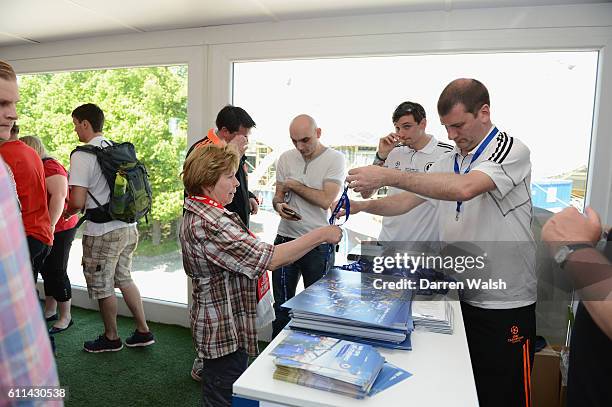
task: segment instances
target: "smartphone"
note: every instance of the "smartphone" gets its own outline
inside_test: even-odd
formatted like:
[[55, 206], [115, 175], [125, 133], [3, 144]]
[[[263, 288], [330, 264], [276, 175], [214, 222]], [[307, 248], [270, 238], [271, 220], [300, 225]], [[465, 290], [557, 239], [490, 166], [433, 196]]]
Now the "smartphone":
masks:
[[302, 218], [300, 214], [298, 213], [293, 209], [285, 206], [282, 210], [283, 210], [283, 212], [298, 220], [301, 220]]

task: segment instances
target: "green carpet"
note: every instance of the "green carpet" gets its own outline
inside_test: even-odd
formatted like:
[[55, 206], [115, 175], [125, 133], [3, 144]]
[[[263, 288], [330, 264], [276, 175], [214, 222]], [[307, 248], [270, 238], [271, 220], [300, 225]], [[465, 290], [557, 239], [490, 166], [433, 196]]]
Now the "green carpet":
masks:
[[[121, 351], [92, 354], [83, 351], [83, 342], [94, 339], [104, 331], [99, 312], [73, 307], [72, 312], [74, 324], [70, 329], [55, 335], [56, 345], [56, 359], [61, 386], [68, 387], [69, 397], [65, 404], [71, 406], [198, 406], [200, 402], [200, 384], [191, 379], [190, 372], [195, 353], [189, 329], [178, 326], [150, 323], [150, 328], [156, 338], [156, 344], [143, 348], [132, 348], [124, 347]], [[132, 318], [118, 317], [118, 333], [124, 341], [135, 329]], [[260, 351], [265, 347], [266, 343], [260, 343]]]

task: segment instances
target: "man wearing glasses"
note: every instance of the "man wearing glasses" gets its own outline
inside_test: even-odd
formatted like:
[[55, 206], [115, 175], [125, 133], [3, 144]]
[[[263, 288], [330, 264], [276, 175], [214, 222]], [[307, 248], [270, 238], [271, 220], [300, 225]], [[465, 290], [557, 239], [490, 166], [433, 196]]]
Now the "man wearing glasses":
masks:
[[[278, 212], [281, 218], [274, 244], [281, 244], [295, 239], [319, 227], [329, 225], [329, 207], [339, 193], [345, 177], [345, 163], [343, 154], [325, 146], [320, 142], [321, 132], [312, 117], [302, 114], [294, 118], [290, 124], [289, 133], [295, 149], [284, 152], [279, 158], [276, 165], [276, 188], [273, 204], [274, 210]], [[277, 335], [289, 321], [288, 310], [281, 309], [281, 305], [294, 296], [301, 274], [304, 279], [304, 286], [308, 287], [322, 277], [334, 264], [334, 251], [329, 244], [322, 244], [309, 252], [297, 261], [273, 271], [272, 275], [275, 313], [276, 318], [273, 324], [273, 338]]]
[[531, 163], [529, 150], [521, 141], [498, 130], [491, 122], [489, 94], [485, 86], [475, 79], [456, 79], [446, 86], [438, 101], [438, 112], [451, 140], [455, 142], [456, 147], [451, 154], [446, 154], [433, 164], [428, 173], [406, 173], [376, 166], [363, 167], [351, 170], [347, 179], [356, 192], [378, 188], [386, 184], [408, 191], [376, 201], [351, 202], [351, 213], [364, 210], [370, 213], [387, 216], [403, 214], [429, 200], [438, 208], [440, 240], [479, 251], [487, 257], [486, 270], [474, 270], [464, 276], [474, 281], [479, 277], [498, 279], [506, 284], [496, 289], [491, 287], [466, 290], [461, 299], [462, 312], [480, 406], [515, 406], [530, 405], [530, 375], [534, 352], [536, 287], [535, 264], [536, 245], [531, 231], [532, 207], [530, 192]]
[[[375, 159], [373, 164], [386, 168], [390, 168], [405, 172], [416, 172], [423, 173], [427, 172], [436, 160], [453, 149], [451, 145], [440, 142], [433, 136], [426, 133], [427, 118], [425, 110], [420, 104], [408, 101], [400, 104], [393, 113], [392, 118], [395, 131], [380, 139]], [[439, 240], [437, 221], [436, 205], [426, 202], [410, 212], [395, 216], [385, 216], [382, 221], [382, 226], [378, 242], [430, 242]], [[386, 196], [396, 195], [404, 191], [390, 186]], [[376, 191], [376, 189], [361, 192], [363, 198], [370, 198]]]

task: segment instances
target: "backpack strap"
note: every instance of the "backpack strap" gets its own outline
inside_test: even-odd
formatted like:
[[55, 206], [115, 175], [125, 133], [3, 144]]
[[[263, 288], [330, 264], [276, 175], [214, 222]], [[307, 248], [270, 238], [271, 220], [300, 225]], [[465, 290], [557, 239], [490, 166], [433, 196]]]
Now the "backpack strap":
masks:
[[[87, 193], [93, 200], [97, 204], [97, 208], [86, 209], [84, 215], [79, 220], [76, 226], [76, 228], [80, 227], [85, 220], [89, 220], [95, 223], [106, 223], [113, 220], [108, 212], [109, 203], [102, 205], [93, 195], [88, 189]], [[70, 156], [76, 152], [80, 151], [95, 155], [99, 163], [98, 154], [102, 152], [102, 147], [87, 144], [78, 146], [71, 152]], [[106, 143], [111, 145], [115, 144], [111, 141]]]

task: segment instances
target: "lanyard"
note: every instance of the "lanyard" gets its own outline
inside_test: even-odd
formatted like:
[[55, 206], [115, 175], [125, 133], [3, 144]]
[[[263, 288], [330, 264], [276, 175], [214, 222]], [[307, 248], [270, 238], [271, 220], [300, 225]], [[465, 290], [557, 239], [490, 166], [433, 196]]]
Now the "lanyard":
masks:
[[[341, 225], [345, 223], [348, 220], [350, 212], [350, 201], [348, 197], [348, 190], [349, 184], [347, 183], [339, 200], [337, 204], [331, 214], [329, 221], [329, 225], [334, 225], [336, 220], [336, 216], [344, 205], [345, 209], [345, 220]], [[333, 249], [333, 245], [329, 244], [328, 249], [325, 260], [325, 269], [326, 273], [328, 269], [328, 264], [332, 254]], [[340, 246], [336, 245], [336, 250], [337, 252]]]
[[189, 199], [206, 204], [207, 205], [222, 209], [223, 209], [223, 206], [218, 202], [212, 198], [211, 198], [207, 196], [189, 196]]
[[342, 208], [345, 205], [345, 219], [342, 224], [346, 223], [349, 217], [350, 213], [350, 201], [348, 197], [348, 185], [347, 183], [340, 198], [329, 219], [329, 224], [334, 225], [336, 220], [336, 216]]
[[[213, 199], [207, 196], [189, 196], [189, 199], [211, 206], [216, 207], [214, 208], [224, 209], [224, 208], [220, 203]], [[241, 225], [240, 226], [250, 235], [255, 238], [257, 237], [245, 226], [240, 221]]]
[[[463, 174], [467, 174], [470, 170], [473, 163], [477, 160], [488, 145], [496, 135], [500, 131], [498, 131], [497, 127], [494, 127], [476, 151], [472, 157], [469, 164], [463, 173]], [[455, 174], [462, 174], [457, 160], [459, 154], [456, 152], [454, 159], [454, 170]], [[458, 201], [456, 203], [456, 221], [458, 221], [461, 210], [462, 202]]]

